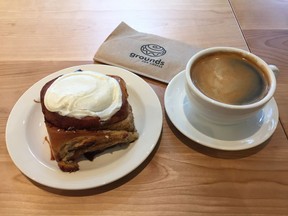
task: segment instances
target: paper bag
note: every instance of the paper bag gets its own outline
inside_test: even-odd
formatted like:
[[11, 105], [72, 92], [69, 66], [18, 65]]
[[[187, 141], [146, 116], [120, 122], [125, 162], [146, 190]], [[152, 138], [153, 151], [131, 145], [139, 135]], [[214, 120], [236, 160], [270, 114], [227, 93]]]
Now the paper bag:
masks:
[[196, 48], [184, 43], [177, 41], [161, 37], [156, 35], [143, 33], [134, 30], [126, 24], [122, 22], [107, 38], [96, 53], [94, 57], [94, 61], [100, 62], [124, 68], [135, 73], [164, 82], [168, 83], [175, 75], [184, 70], [188, 61], [199, 49]]

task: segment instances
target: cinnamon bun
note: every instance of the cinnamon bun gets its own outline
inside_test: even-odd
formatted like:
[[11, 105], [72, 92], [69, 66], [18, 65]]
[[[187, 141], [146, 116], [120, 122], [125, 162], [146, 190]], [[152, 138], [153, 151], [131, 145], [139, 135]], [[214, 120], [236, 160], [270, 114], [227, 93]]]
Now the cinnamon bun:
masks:
[[128, 95], [125, 81], [120, 76], [105, 75], [97, 72], [89, 71], [76, 71], [58, 77], [46, 83], [42, 88], [40, 94], [41, 105], [46, 127], [48, 133], [52, 159], [56, 160], [60, 169], [65, 172], [73, 172], [79, 170], [78, 160], [87, 154], [102, 151], [110, 147], [121, 144], [127, 144], [136, 140], [139, 136], [134, 124], [134, 118], [132, 108], [127, 99]]

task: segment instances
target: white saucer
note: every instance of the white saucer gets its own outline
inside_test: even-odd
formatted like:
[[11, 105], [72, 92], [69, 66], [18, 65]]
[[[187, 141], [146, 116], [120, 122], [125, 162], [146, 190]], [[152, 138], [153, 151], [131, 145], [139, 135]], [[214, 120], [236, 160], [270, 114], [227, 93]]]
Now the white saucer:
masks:
[[165, 92], [164, 100], [166, 112], [170, 119], [177, 129], [187, 137], [197, 142], [198, 143], [211, 148], [222, 150], [242, 150], [251, 148], [261, 144], [265, 141], [272, 135], [276, 128], [278, 123], [278, 117], [279, 117], [277, 105], [274, 98], [253, 118], [246, 121], [240, 124], [227, 126], [214, 124], [206, 121], [196, 114], [193, 106], [188, 101], [184, 87], [185, 72], [182, 71], [171, 80]]

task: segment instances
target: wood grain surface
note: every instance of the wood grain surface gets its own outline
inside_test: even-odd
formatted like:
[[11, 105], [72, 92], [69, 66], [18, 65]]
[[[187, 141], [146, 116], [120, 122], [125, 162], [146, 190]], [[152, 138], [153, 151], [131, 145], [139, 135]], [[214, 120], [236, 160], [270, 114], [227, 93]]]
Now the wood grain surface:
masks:
[[[135, 1], [58, 1], [22, 0], [8, 1], [0, 0], [0, 144], [0, 171], [1, 175], [0, 198], [0, 215], [38, 215], [134, 215], [194, 215], [198, 216], [209, 215], [266, 215], [288, 215], [288, 148], [287, 131], [288, 127], [287, 76], [287, 10], [283, 9], [288, 1], [242, 1], [238, 0], [196, 1], [153, 1], [149, 0]], [[277, 65], [281, 71], [278, 80], [278, 88], [275, 96], [280, 112], [280, 122], [271, 138], [257, 147], [247, 150], [230, 152], [210, 149], [188, 139], [175, 128], [165, 113], [164, 104], [165, 84], [150, 79], [144, 78], [155, 91], [162, 105], [164, 118], [162, 133], [154, 151], [138, 168], [126, 176], [110, 184], [93, 189], [72, 191], [55, 189], [43, 186], [22, 174], [13, 163], [7, 151], [5, 139], [5, 128], [10, 111], [18, 99], [29, 87], [42, 78], [60, 69], [76, 65], [91, 63], [95, 51], [120, 21], [125, 21], [137, 30], [155, 34], [203, 47], [222, 45], [233, 46], [250, 50], [271, 64]], [[272, 22], [278, 22], [278, 28], [272, 28]], [[260, 18], [265, 14], [265, 20]]]
[[197, 46], [204, 47], [226, 45], [235, 46], [240, 48], [247, 49], [231, 8], [227, 1], [215, 1], [211, 0], [205, 1], [197, 0], [191, 1], [187, 0], [183, 1], [155, 1], [147, 0], [135, 1], [129, 0], [121, 1], [113, 0], [105, 1], [99, 0], [95, 1], [87, 0], [73, 0], [68, 3], [64, 1], [49, 1], [49, 3], [39, 0], [26, 0], [6, 1], [2, 0], [0, 3], [0, 23], [1, 45], [0, 60], [61, 60], [88, 61], [92, 60], [96, 51], [110, 33], [123, 21], [138, 31], [155, 34], [172, 39], [177, 40]]
[[[269, 64], [276, 65], [280, 71], [277, 81], [277, 90], [275, 95], [280, 113], [280, 120], [286, 132], [288, 131], [288, 113], [287, 109], [288, 103], [288, 93], [287, 89], [288, 79], [288, 26], [287, 22], [288, 18], [288, 1], [280, 1], [266, 0], [262, 1], [258, 0], [254, 1], [247, 1], [231, 0], [232, 5], [235, 9], [235, 13], [240, 25], [246, 41], [251, 52], [259, 56]], [[253, 8], [253, 13], [251, 13], [251, 8]]]

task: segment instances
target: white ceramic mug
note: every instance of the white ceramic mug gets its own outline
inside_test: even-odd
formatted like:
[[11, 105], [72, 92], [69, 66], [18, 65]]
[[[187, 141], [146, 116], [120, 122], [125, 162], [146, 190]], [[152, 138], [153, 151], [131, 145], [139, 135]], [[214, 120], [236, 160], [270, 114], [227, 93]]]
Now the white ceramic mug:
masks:
[[[266, 105], [274, 95], [276, 88], [276, 76], [279, 71], [277, 67], [273, 65], [269, 65], [257, 56], [247, 51], [236, 48], [228, 47], [214, 47], [206, 49], [200, 51], [193, 56], [191, 58], [187, 64], [186, 69], [185, 79], [186, 81], [185, 86], [186, 92], [188, 96], [190, 102], [197, 114], [201, 116], [207, 120], [219, 124], [235, 124], [239, 123], [252, 117]], [[194, 64], [197, 64], [197, 60], [211, 54], [221, 52], [229, 52], [238, 54], [245, 57], [254, 64], [258, 65], [258, 66], [265, 75], [268, 80], [269, 85], [269, 89], [264, 97], [255, 102], [250, 103], [241, 105], [235, 105], [221, 102], [211, 98], [204, 94], [195, 84], [192, 79], [191, 74], [191, 69]]]

